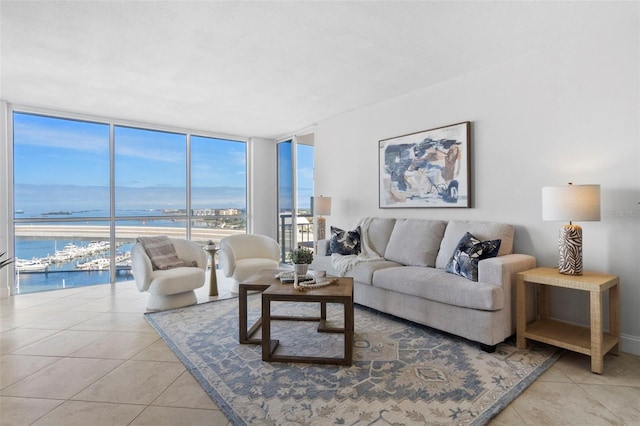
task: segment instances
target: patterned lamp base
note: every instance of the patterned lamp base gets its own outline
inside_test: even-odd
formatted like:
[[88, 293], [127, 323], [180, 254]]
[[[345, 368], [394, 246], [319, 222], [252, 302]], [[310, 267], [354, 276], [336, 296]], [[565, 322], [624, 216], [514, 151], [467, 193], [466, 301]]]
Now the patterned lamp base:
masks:
[[582, 275], [583, 271], [582, 256], [582, 231], [581, 226], [569, 224], [564, 226], [560, 229], [558, 242], [560, 258], [559, 261], [559, 273], [569, 275]]
[[325, 224], [326, 222], [324, 217], [322, 216], [318, 216], [317, 219], [317, 234], [316, 241], [322, 240], [326, 238], [325, 228]]

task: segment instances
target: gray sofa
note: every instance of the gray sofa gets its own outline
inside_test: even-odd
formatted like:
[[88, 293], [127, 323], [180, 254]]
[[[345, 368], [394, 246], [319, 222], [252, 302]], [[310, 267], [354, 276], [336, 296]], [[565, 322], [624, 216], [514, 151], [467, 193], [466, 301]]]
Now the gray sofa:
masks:
[[[328, 275], [354, 277], [354, 302], [402, 318], [478, 342], [485, 351], [494, 351], [496, 345], [515, 333], [515, 273], [536, 267], [536, 259], [530, 255], [512, 254], [514, 231], [513, 225], [499, 223], [464, 221], [445, 221], [418, 219], [366, 218], [360, 222], [362, 252], [356, 256], [326, 255], [331, 240], [319, 240], [311, 269], [326, 270]], [[501, 239], [498, 256], [478, 261], [478, 282], [444, 271], [460, 240], [468, 231], [481, 241]]]

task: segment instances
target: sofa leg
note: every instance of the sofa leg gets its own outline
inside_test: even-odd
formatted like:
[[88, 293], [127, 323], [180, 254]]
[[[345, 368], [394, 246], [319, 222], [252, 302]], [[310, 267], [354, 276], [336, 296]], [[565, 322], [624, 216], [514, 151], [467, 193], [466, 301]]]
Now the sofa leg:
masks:
[[497, 345], [492, 345], [480, 344], [480, 347], [482, 351], [489, 353], [494, 353], [496, 350]]

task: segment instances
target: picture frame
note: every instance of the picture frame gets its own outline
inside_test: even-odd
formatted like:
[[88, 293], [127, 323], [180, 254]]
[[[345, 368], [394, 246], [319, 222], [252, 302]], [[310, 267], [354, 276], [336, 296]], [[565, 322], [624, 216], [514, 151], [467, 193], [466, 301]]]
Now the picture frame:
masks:
[[379, 142], [379, 208], [471, 208], [471, 188], [470, 169], [471, 165], [470, 134], [471, 123], [468, 121], [381, 140]]

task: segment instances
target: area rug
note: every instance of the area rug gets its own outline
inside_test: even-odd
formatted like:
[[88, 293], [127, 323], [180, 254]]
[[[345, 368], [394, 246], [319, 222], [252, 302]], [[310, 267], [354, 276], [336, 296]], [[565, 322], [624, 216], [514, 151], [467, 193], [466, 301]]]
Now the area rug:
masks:
[[[499, 344], [495, 353], [481, 352], [479, 344], [355, 305], [354, 363], [351, 367], [298, 363], [267, 363], [262, 361], [260, 345], [240, 345], [238, 341], [238, 298], [217, 301], [174, 310], [146, 314], [146, 318], [234, 425], [308, 425], [435, 424], [484, 425], [505, 407], [557, 360], [560, 351], [545, 345], [530, 345], [526, 351], [507, 343]], [[344, 344], [342, 334], [317, 333], [317, 322], [273, 321], [272, 337], [280, 340], [279, 353], [341, 357]], [[282, 315], [318, 315], [319, 305], [306, 303], [274, 303], [271, 312]], [[249, 324], [253, 324], [260, 311], [260, 295], [249, 296]], [[328, 317], [334, 326], [341, 325], [342, 305], [328, 305]]]

